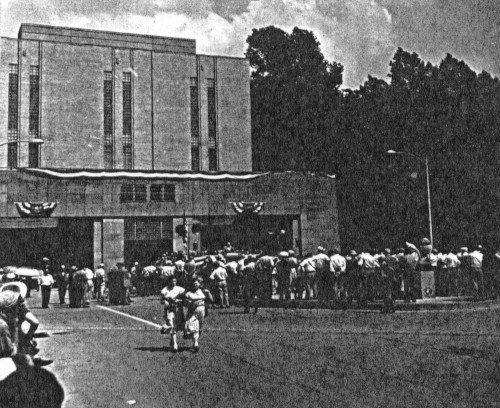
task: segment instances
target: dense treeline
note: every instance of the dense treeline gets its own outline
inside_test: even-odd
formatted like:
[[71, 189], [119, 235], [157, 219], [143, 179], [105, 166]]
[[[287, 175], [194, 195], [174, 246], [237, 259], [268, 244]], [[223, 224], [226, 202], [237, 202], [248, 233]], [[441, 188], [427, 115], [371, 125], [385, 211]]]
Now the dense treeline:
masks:
[[[423, 62], [417, 54], [398, 49], [390, 63], [389, 80], [371, 77], [357, 90], [342, 89], [342, 64], [327, 61], [321, 52], [319, 43], [312, 32], [296, 28], [289, 34], [273, 26], [256, 30], [248, 37], [247, 56], [251, 63], [252, 126], [254, 170], [290, 170], [323, 172], [337, 175], [341, 238], [344, 248], [366, 246], [394, 246], [406, 239], [414, 241], [429, 234], [425, 171], [425, 157], [429, 162], [435, 245], [441, 249], [479, 243], [489, 246], [500, 246], [498, 227], [500, 217], [500, 189], [497, 185], [500, 157], [500, 81], [484, 71], [478, 75], [463, 62], [447, 54], [438, 66]], [[408, 153], [415, 156], [385, 154], [389, 149]]]

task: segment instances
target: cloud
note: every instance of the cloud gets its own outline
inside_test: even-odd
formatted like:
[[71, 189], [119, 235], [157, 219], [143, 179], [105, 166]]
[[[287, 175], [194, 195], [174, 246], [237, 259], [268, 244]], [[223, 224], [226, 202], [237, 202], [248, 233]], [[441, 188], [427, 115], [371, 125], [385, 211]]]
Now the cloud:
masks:
[[294, 26], [313, 31], [321, 44], [321, 49], [328, 60], [344, 64], [344, 86], [357, 87], [370, 75], [386, 79], [391, 58], [398, 46], [419, 53], [423, 59], [438, 62], [448, 52], [471, 63], [474, 68], [495, 70], [500, 51], [500, 36], [497, 26], [500, 19], [500, 4], [493, 0], [122, 0], [0, 0], [0, 35], [16, 37], [21, 23], [33, 23], [197, 39], [198, 53], [243, 57], [246, 46], [246, 40], [252, 29], [273, 25], [289, 32]]

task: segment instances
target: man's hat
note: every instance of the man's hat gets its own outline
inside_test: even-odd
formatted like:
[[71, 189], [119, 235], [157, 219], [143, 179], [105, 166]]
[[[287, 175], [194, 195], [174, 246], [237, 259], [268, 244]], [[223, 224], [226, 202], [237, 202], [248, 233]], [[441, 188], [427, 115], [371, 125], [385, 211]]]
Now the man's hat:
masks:
[[10, 272], [5, 275], [5, 279], [10, 280], [8, 281], [12, 280], [15, 280], [16, 278], [16, 276], [14, 272]]
[[1, 310], [5, 310], [10, 308], [16, 304], [19, 300], [20, 296], [20, 292], [15, 292], [11, 290], [0, 291], [0, 308]]
[[356, 256], [357, 254], [358, 253], [354, 250], [350, 250], [349, 255], [352, 256]]
[[99, 266], [100, 268], [104, 268], [105, 264], [104, 266], [104, 263], [103, 263], [99, 264]]
[[289, 253], [287, 251], [283, 251], [279, 253], [279, 257], [281, 258], [285, 258], [289, 257]]
[[4, 292], [5, 291], [11, 291], [17, 293], [19, 293], [20, 297], [24, 299], [26, 297], [27, 291], [27, 285], [21, 282], [9, 282], [5, 284], [0, 288], [0, 293]]
[[321, 246], [318, 246], [317, 249], [319, 252], [325, 252], [325, 248]]
[[460, 251], [464, 252], [468, 252], [468, 248], [466, 247], [462, 247], [461, 246]]
[[289, 250], [288, 252], [289, 256], [295, 256], [295, 254], [294, 250]]
[[49, 258], [45, 257], [42, 259], [42, 261], [47, 262], [49, 261]]

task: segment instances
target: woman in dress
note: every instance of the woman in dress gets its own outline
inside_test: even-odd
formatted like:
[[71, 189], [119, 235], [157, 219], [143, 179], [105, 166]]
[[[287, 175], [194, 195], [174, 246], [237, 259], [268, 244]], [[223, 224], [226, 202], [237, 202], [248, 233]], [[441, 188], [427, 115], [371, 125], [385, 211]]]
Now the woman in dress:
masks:
[[190, 290], [185, 295], [185, 301], [187, 305], [187, 313], [184, 334], [184, 338], [193, 338], [193, 350], [195, 353], [199, 351], [199, 346], [198, 341], [202, 328], [203, 321], [205, 316], [205, 303], [206, 295], [202, 289], [199, 279], [194, 279]]
[[177, 286], [177, 281], [175, 276], [170, 276], [167, 281], [167, 286], [161, 290], [161, 302], [164, 306], [164, 315], [165, 323], [160, 330], [162, 334], [171, 334], [170, 346], [172, 352], [177, 352], [178, 348], [176, 334], [178, 330], [182, 330], [185, 321], [184, 318], [184, 314], [182, 304], [182, 300], [186, 290], [180, 286]]

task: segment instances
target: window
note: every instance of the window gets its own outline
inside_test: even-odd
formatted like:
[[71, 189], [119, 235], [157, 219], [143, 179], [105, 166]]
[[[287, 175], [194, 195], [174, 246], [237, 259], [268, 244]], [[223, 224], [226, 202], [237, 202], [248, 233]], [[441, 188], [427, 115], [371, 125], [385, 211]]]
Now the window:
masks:
[[217, 148], [217, 127], [216, 106], [215, 79], [207, 79], [207, 86], [208, 120], [208, 145], [209, 167], [209, 171], [218, 171]]
[[114, 164], [113, 145], [113, 78], [112, 71], [104, 71], [104, 87], [103, 91], [104, 95], [104, 163], [106, 169], [112, 169]]
[[147, 186], [142, 184], [122, 184], [121, 189], [120, 196], [120, 200], [122, 203], [135, 202], [147, 202]]
[[131, 80], [131, 72], [124, 72], [123, 75], [123, 135], [132, 135], [132, 103]]
[[145, 185], [134, 185], [134, 201], [137, 202], [146, 202], [147, 200], [147, 186]]
[[29, 115], [29, 134], [30, 138], [39, 138], [39, 66], [30, 66], [30, 92]]
[[173, 223], [171, 218], [125, 218], [124, 229], [125, 240], [142, 240], [146, 241], [151, 240], [168, 239], [172, 239], [173, 233]]
[[131, 144], [127, 144], [124, 139], [123, 144], [123, 161], [124, 169], [132, 169], [133, 167], [132, 152], [132, 146]]
[[[19, 89], [18, 80], [18, 64], [10, 64], [9, 67], [8, 100], [8, 127], [7, 132], [8, 142], [16, 142], [18, 139], [18, 93]], [[18, 147], [17, 143], [10, 143], [8, 146], [8, 167], [17, 167], [18, 160]]]
[[199, 131], [199, 111], [198, 88], [198, 80], [196, 77], [190, 78], [191, 116], [191, 153], [192, 171], [199, 171], [200, 169], [199, 144], [200, 140]]
[[152, 184], [150, 191], [150, 200], [153, 202], [175, 202], [175, 198], [176, 188], [175, 184], [166, 184], [162, 185], [158, 184]]
[[34, 143], [29, 143], [28, 165], [31, 168], [35, 168], [39, 167], [39, 145]]
[[192, 146], [191, 149], [191, 155], [192, 171], [200, 172], [200, 160], [199, 147], [197, 146]]
[[123, 136], [122, 140], [123, 148], [123, 165], [125, 169], [133, 169], [132, 144], [132, 99], [131, 76], [131, 72], [123, 72], [123, 94], [122, 92], [123, 99]]

